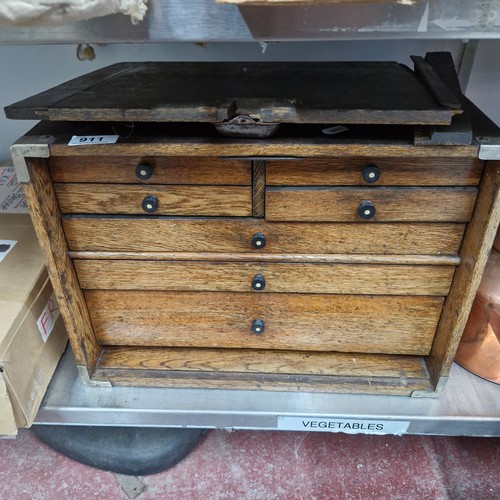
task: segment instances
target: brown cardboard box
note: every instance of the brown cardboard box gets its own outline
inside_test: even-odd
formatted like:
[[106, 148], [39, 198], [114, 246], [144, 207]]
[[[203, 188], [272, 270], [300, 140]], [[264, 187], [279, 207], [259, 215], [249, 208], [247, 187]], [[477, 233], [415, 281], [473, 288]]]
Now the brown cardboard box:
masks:
[[32, 423], [60, 357], [65, 348], [67, 340], [62, 318], [58, 317], [58, 310], [36, 236], [28, 215], [20, 214], [0, 214], [0, 435], [9, 436], [17, 434], [17, 427], [29, 427]]

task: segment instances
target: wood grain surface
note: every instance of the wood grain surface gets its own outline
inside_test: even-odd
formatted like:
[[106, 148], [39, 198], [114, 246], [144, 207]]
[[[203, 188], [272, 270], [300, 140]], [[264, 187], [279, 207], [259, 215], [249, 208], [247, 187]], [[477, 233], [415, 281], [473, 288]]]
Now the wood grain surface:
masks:
[[238, 373], [262, 373], [362, 377], [384, 377], [425, 379], [428, 375], [421, 357], [342, 353], [302, 352], [271, 350], [219, 349], [171, 348], [106, 347], [100, 362], [100, 369], [139, 369], [169, 371], [194, 371]]
[[438, 327], [435, 340], [428, 361], [428, 366], [432, 381], [436, 385], [441, 377], [447, 377], [469, 315], [494, 239], [500, 223], [500, 161], [491, 161], [487, 163], [476, 208], [472, 220], [468, 225], [461, 250], [462, 262], [458, 268], [443, 310], [443, 314]]
[[30, 178], [30, 182], [23, 184], [24, 193], [30, 209], [30, 213], [37, 236], [43, 251], [49, 275], [74, 353], [77, 364], [86, 367], [91, 375], [95, 368], [101, 350], [95, 338], [86, 304], [73, 266], [68, 256], [68, 249], [61, 223], [60, 215], [55, 194], [50, 179], [46, 159], [26, 158]]
[[263, 161], [254, 161], [252, 167], [252, 184], [253, 206], [253, 216], [261, 218], [265, 216], [265, 200], [266, 178], [266, 163]]
[[[102, 82], [96, 82], [96, 72], [90, 82], [88, 74], [74, 80], [70, 84], [39, 94], [36, 101], [28, 99], [6, 107], [8, 118], [27, 118], [58, 121], [149, 122], [190, 122], [217, 123], [241, 113], [256, 116], [265, 122], [377, 124], [434, 124], [449, 125], [456, 110], [440, 105], [428, 90], [408, 67], [394, 62], [150, 62], [139, 64], [126, 62], [113, 66], [104, 74]], [[77, 91], [68, 93], [68, 86]], [[227, 106], [220, 105], [229, 101]]]
[[[328, 186], [332, 185], [409, 186], [473, 186], [479, 183], [484, 165], [483, 161], [471, 158], [376, 158], [354, 158], [324, 158], [306, 159], [291, 161], [279, 161], [267, 160], [266, 165], [266, 180], [268, 186]], [[363, 179], [362, 172], [364, 168], [371, 165], [376, 166], [380, 169], [380, 177], [376, 182], [369, 184]]]
[[134, 386], [179, 388], [233, 390], [253, 390], [278, 391], [332, 393], [389, 395], [396, 396], [410, 396], [416, 391], [431, 391], [432, 387], [427, 379], [404, 379], [404, 385], [401, 378], [371, 377], [355, 377], [300, 375], [264, 374], [223, 373], [197, 372], [171, 372], [167, 374], [163, 371], [130, 369], [98, 369], [95, 373], [93, 380], [111, 382], [113, 386]]
[[70, 258], [78, 260], [121, 260], [174, 261], [193, 262], [202, 261], [225, 262], [254, 262], [267, 263], [274, 262], [293, 263], [352, 264], [414, 265], [447, 266], [457, 266], [461, 260], [459, 255], [407, 255], [355, 254], [265, 254], [257, 255], [249, 253], [172, 252], [103, 252], [69, 251]]
[[[211, 157], [194, 157], [104, 156], [98, 155], [94, 157], [51, 157], [49, 161], [50, 173], [54, 182], [69, 183], [79, 183], [84, 182], [103, 183], [194, 185], [251, 185], [251, 161], [227, 160]], [[135, 172], [136, 166], [141, 163], [148, 163], [153, 169], [153, 175], [147, 180], [139, 180]]]
[[[397, 188], [393, 187], [351, 188], [289, 188], [271, 187], [266, 189], [266, 219], [270, 221], [334, 221], [395, 222], [399, 221], [410, 222], [465, 222], [470, 220], [477, 195], [477, 188]], [[362, 219], [358, 214], [358, 206], [365, 201], [371, 202], [376, 208], [376, 215], [370, 219]]]
[[[76, 148], [67, 145], [67, 140], [49, 145], [52, 156], [58, 156], [132, 156], [136, 157], [149, 156], [218, 156], [232, 159], [236, 157], [245, 160], [251, 157], [285, 156], [310, 158], [339, 156], [343, 157], [388, 158], [443, 158], [443, 146], [416, 147], [412, 143], [390, 142], [375, 145], [370, 139], [354, 144], [350, 141], [343, 143], [333, 143], [328, 139], [321, 138], [311, 139], [307, 137], [275, 138], [256, 141], [221, 138], [208, 139], [204, 137], [190, 134], [183, 137], [141, 136], [135, 137], [133, 142], [128, 142]], [[478, 145], [470, 146], [452, 146], [446, 148], [446, 157], [478, 158]], [[109, 127], [103, 127], [92, 130], [97, 134], [109, 131]]]
[[[99, 367], [94, 374], [93, 380], [111, 381], [114, 386], [148, 386], [182, 388], [203, 388], [279, 391], [356, 393], [410, 396], [413, 391], [430, 391], [431, 387], [423, 359], [417, 356], [397, 356], [332, 353], [278, 351], [272, 350], [223, 349], [104, 347]], [[234, 371], [225, 371], [226, 367]]]
[[[317, 294], [273, 294], [205, 292], [114, 291], [86, 290], [85, 295], [98, 341], [108, 345], [249, 348], [424, 355], [429, 352], [441, 311], [443, 299], [438, 297], [329, 295]], [[253, 333], [251, 327], [255, 319], [265, 320], [265, 332], [259, 336]]]
[[158, 208], [154, 215], [182, 215], [221, 216], [252, 216], [252, 196], [251, 187], [229, 186], [176, 186], [154, 185], [145, 186], [129, 185], [125, 186], [114, 184], [68, 184], [56, 183], [55, 188], [61, 212], [66, 213], [112, 214], [146, 214], [141, 205], [144, 198], [149, 195], [155, 196], [158, 200]]
[[[46, 108], [54, 105], [62, 99], [76, 94], [97, 84], [119, 75], [141, 67], [142, 63], [129, 63], [125, 65], [121, 64], [115, 64], [94, 71], [70, 80], [43, 92], [37, 94], [9, 106], [6, 115], [16, 119], [28, 119], [33, 116], [33, 108], [44, 107]], [[38, 120], [42, 118], [38, 117], [33, 119]]]
[[290, 292], [295, 293], [369, 294], [382, 295], [430, 295], [443, 296], [448, 294], [455, 269], [455, 266], [425, 266], [317, 264], [294, 263], [290, 264], [270, 263], [184, 262], [141, 261], [129, 260], [75, 260], [74, 263], [81, 287], [85, 289], [137, 290], [204, 291], [252, 292], [252, 280], [258, 273], [265, 278], [265, 288], [254, 293]]
[[[129, 219], [106, 217], [67, 216], [62, 219], [70, 251], [111, 251], [178, 252], [207, 252], [224, 253], [241, 252], [255, 254], [336, 254], [340, 253], [398, 255], [411, 254], [457, 255], [464, 230], [464, 224], [396, 224], [288, 223], [273, 223], [252, 219], [227, 219], [139, 218]], [[257, 232], [263, 232], [268, 240], [264, 249], [256, 250], [251, 245], [251, 238]]]

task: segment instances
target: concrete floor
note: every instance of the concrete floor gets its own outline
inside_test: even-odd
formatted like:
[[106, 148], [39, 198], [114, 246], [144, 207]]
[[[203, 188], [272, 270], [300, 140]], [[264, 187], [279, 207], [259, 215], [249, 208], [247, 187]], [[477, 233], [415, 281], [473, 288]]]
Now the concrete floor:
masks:
[[29, 430], [21, 430], [17, 439], [0, 441], [0, 500], [119, 499], [137, 498], [141, 500], [164, 499], [172, 500], [245, 499], [265, 500], [282, 499], [437, 499], [500, 500], [500, 438], [406, 436], [400, 437], [291, 432], [238, 431], [230, 433], [223, 431], [212, 431], [203, 439], [192, 453], [173, 468], [162, 473], [143, 477], [123, 476], [91, 468], [68, 459], [39, 442]]

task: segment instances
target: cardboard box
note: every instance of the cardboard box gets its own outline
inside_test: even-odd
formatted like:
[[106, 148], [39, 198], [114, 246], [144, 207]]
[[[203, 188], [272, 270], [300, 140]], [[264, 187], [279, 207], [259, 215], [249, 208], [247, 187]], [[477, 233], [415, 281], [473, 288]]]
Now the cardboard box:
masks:
[[66, 333], [46, 270], [41, 252], [29, 215], [19, 214], [0, 214], [0, 435], [7, 436], [17, 435], [17, 427], [29, 427], [32, 423], [54, 371], [67, 343]]
[[29, 213], [23, 190], [21, 185], [17, 181], [15, 169], [12, 165], [6, 162], [0, 162], [0, 213]]

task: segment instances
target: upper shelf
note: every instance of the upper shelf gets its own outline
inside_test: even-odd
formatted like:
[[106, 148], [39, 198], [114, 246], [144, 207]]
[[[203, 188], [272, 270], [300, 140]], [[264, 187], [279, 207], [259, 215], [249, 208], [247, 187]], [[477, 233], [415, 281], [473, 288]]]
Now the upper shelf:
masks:
[[128, 17], [119, 14], [59, 27], [21, 28], [0, 28], [0, 43], [76, 43], [151, 42], [235, 42], [256, 41], [391, 39], [491, 39], [500, 38], [500, 2], [479, 0], [437, 0], [421, 1], [414, 5], [402, 5], [394, 2], [366, 3], [355, 2], [301, 6], [240, 6], [217, 3], [213, 0], [159, 0], [149, 3], [149, 10], [145, 20], [133, 27]]
[[289, 6], [291, 5], [308, 6], [324, 4], [353, 3], [357, 4], [366, 3], [380, 3], [387, 2], [398, 3], [407, 5], [411, 5], [419, 2], [421, 0], [215, 0], [219, 3], [225, 4], [248, 5], [277, 6]]

